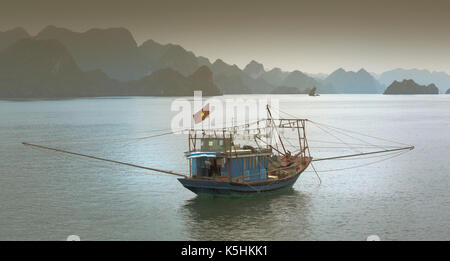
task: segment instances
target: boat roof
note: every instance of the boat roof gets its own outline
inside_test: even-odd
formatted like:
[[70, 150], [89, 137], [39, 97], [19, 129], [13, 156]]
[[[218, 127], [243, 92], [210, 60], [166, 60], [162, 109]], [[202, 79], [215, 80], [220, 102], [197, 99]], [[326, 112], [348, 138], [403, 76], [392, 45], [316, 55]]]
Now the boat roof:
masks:
[[204, 157], [209, 158], [240, 158], [245, 157], [264, 156], [268, 156], [272, 154], [272, 149], [262, 148], [260, 149], [234, 149], [230, 152], [218, 151], [205, 151], [199, 150], [187, 152], [185, 152], [185, 156], [188, 158], [200, 158]]

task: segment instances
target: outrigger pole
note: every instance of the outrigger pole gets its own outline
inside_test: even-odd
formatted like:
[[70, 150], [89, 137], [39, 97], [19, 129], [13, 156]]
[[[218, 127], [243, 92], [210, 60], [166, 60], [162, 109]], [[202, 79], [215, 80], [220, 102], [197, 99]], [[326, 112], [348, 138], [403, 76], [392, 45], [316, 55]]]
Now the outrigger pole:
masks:
[[313, 157], [312, 161], [319, 161], [328, 160], [339, 159], [344, 158], [361, 156], [366, 155], [382, 153], [397, 151], [404, 150], [413, 150], [414, 148], [414, 146], [408, 146], [410, 147], [405, 147], [393, 149], [377, 151], [364, 153], [354, 154], [339, 156], [323, 158], [314, 159]]
[[80, 153], [72, 152], [56, 148], [53, 148], [35, 144], [28, 143], [26, 142], [22, 142], [23, 145], [35, 147], [64, 153], [79, 156], [85, 157], [98, 160], [110, 162], [122, 165], [149, 170], [157, 172], [159, 172], [182, 177], [187, 177], [186, 175], [178, 173], [168, 170], [164, 170], [153, 168], [138, 165], [130, 163], [124, 162], [103, 158], [98, 157]]

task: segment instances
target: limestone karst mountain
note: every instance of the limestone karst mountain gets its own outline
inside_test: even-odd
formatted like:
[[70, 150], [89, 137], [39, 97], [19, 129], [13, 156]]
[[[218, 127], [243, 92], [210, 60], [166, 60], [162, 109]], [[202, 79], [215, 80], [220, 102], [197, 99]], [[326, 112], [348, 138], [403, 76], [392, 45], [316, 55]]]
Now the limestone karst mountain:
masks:
[[427, 85], [433, 83], [437, 85], [441, 93], [445, 92], [450, 86], [450, 75], [444, 72], [432, 72], [428, 70], [410, 69], [399, 69], [401, 68], [393, 70], [387, 71], [381, 74], [378, 80], [383, 84], [387, 85], [391, 84], [394, 80], [401, 81], [407, 79], [412, 79], [417, 83], [423, 85]]
[[273, 91], [272, 89], [271, 94], [300, 94], [305, 93], [300, 90], [300, 89], [296, 87], [284, 86], [278, 86], [280, 87], [276, 87]]
[[123, 28], [93, 29], [83, 32], [75, 32], [64, 28], [60, 28], [53, 26], [48, 26], [37, 34], [36, 39], [55, 39], [62, 43], [69, 51], [73, 56], [76, 62], [82, 70], [94, 70], [99, 69], [105, 72], [109, 77], [120, 80], [125, 81], [139, 78], [146, 74], [144, 62], [139, 53], [136, 42], [131, 34], [127, 29]]
[[228, 64], [219, 58], [212, 64], [208, 58], [200, 56], [196, 57], [194, 53], [186, 50], [180, 46], [171, 44], [163, 45], [152, 40], [148, 40], [138, 47], [145, 64], [146, 69], [149, 73], [166, 68], [170, 68], [175, 70], [186, 76], [190, 75], [200, 67], [205, 66], [209, 67], [213, 74], [213, 81], [223, 94], [237, 94], [260, 93], [269, 93], [274, 87], [266, 82], [262, 79], [256, 79], [246, 73], [237, 66]]
[[156, 42], [152, 40], [148, 40], [139, 46], [139, 52], [144, 62], [145, 69], [148, 74], [154, 71], [166, 68], [171, 68], [177, 71], [186, 76], [190, 75], [198, 69], [201, 65], [199, 62], [197, 57], [191, 52], [186, 50], [182, 47], [178, 45], [169, 44], [163, 45]]
[[[0, 33], [0, 52], [2, 56], [0, 75], [0, 86], [2, 94], [11, 96], [38, 97], [128, 95], [138, 95], [132, 91], [155, 95], [185, 95], [195, 84], [198, 89], [203, 89], [212, 95], [223, 94], [246, 94], [305, 93], [315, 86], [320, 94], [333, 93], [360, 93], [365, 94], [382, 93], [385, 86], [395, 80], [412, 79], [421, 84], [436, 83], [442, 93], [450, 87], [450, 76], [443, 72], [430, 72], [426, 70], [410, 70], [398, 69], [379, 74], [370, 73], [363, 69], [356, 72], [346, 71], [341, 68], [329, 75], [304, 73], [299, 70], [290, 72], [275, 68], [266, 71], [264, 64], [252, 60], [242, 69], [235, 65], [219, 59], [212, 62], [206, 57], [197, 55], [179, 45], [173, 44], [162, 44], [149, 39], [139, 46], [130, 32], [124, 28], [91, 29], [84, 32], [79, 32], [48, 25], [35, 36], [30, 36], [22, 27]], [[130, 81], [134, 88], [128, 88]], [[49, 46], [53, 46], [55, 50], [51, 51]]]
[[252, 93], [250, 89], [245, 84], [243, 79], [244, 73], [235, 65], [230, 65], [226, 63], [220, 59], [218, 59], [213, 63], [209, 66], [214, 74], [214, 80], [217, 85], [222, 91], [225, 94], [247, 94]]
[[339, 93], [352, 93], [369, 94], [382, 93], [383, 88], [381, 84], [370, 74], [365, 70], [361, 69], [357, 72], [349, 71], [339, 68], [327, 77], [323, 82], [327, 85], [333, 86], [334, 92]]
[[205, 66], [203, 65], [210, 67], [211, 65], [211, 63], [209, 59], [205, 57], [201, 56], [198, 56], [197, 59], [199, 66]]
[[1, 51], [9, 46], [15, 42], [21, 39], [29, 38], [31, 36], [22, 28], [18, 27], [13, 29], [2, 32], [0, 32], [0, 51]]
[[[48, 97], [69, 97], [92, 96], [103, 95], [103, 90], [97, 87], [97, 85], [102, 86], [100, 77], [96, 80], [99, 75], [93, 72], [89, 73], [83, 72], [76, 63], [74, 59], [65, 46], [56, 40], [46, 40], [22, 39], [13, 44], [0, 53], [0, 97], [5, 98], [25, 98]], [[117, 87], [109, 78], [107, 84], [111, 90], [107, 93], [113, 93], [112, 88]]]
[[150, 75], [136, 81], [132, 81], [129, 83], [130, 93], [134, 93], [135, 95], [152, 96], [191, 96], [195, 90], [202, 90], [204, 96], [212, 96], [221, 95], [221, 91], [213, 84], [212, 73], [208, 67], [203, 66], [191, 75], [187, 77], [176, 71], [170, 68], [165, 68], [154, 72]]
[[414, 80], [408, 79], [410, 80], [404, 80], [401, 82], [395, 81], [390, 85], [385, 90], [384, 94], [439, 94], [439, 90], [434, 84], [430, 84], [426, 86], [417, 84]]
[[293, 87], [298, 88], [303, 94], [314, 87], [321, 85], [318, 81], [311, 77], [297, 70], [292, 72], [283, 80], [282, 86]]
[[324, 80], [327, 76], [328, 78], [328, 74], [322, 73], [304, 73], [307, 74], [309, 76], [319, 80]]
[[234, 65], [230, 65], [226, 63], [221, 59], [217, 59], [210, 67], [214, 75], [214, 81], [224, 94], [239, 94], [262, 93], [271, 93], [269, 92], [275, 88], [263, 80], [259, 78], [255, 79], [251, 77], [241, 70], [238, 66]]
[[210, 96], [221, 95], [222, 93], [221, 92], [214, 83], [213, 78], [213, 74], [211, 70], [206, 66], [202, 66], [194, 72], [194, 73], [190, 75], [187, 79], [189, 83], [189, 87], [188, 91], [190, 91], [188, 95], [192, 95], [193, 91], [198, 90], [202, 90], [203, 94], [203, 95]]
[[161, 69], [138, 81], [122, 82], [112, 79], [101, 70], [82, 71], [75, 60], [65, 46], [57, 40], [22, 39], [13, 44], [0, 53], [0, 98], [51, 98], [74, 97], [105, 96], [136, 96], [140, 95], [171, 96], [192, 95], [194, 90], [202, 90], [205, 95], [221, 95], [220, 91], [213, 82], [212, 73], [208, 67], [202, 66], [190, 76], [185, 76], [170, 68]]
[[280, 86], [283, 82], [285, 78], [289, 75], [289, 72], [285, 72], [283, 71], [279, 68], [273, 68], [273, 69], [262, 74], [259, 78], [264, 80], [266, 82], [274, 86]]
[[243, 71], [248, 75], [253, 78], [256, 79], [266, 72], [265, 71], [263, 64], [257, 62], [253, 60], [248, 64], [247, 64]]

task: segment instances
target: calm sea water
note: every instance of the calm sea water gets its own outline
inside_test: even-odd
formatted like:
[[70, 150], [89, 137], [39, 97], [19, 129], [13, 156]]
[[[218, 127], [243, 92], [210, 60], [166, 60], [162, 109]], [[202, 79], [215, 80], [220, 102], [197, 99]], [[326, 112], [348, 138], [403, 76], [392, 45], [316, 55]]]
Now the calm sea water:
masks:
[[[397, 157], [371, 165], [338, 171], [320, 172], [322, 184], [310, 169], [301, 176], [292, 190], [273, 194], [234, 198], [199, 197], [182, 187], [174, 177], [154, 174], [142, 170], [80, 158], [23, 146], [22, 140], [154, 167], [186, 172], [187, 166], [183, 154], [188, 144], [185, 136], [176, 135], [146, 140], [126, 140], [130, 138], [151, 135], [150, 130], [170, 128], [172, 98], [103, 98], [45, 101], [0, 101], [0, 240], [64, 240], [70, 235], [79, 235], [82, 240], [364, 240], [370, 235], [377, 235], [383, 240], [450, 240], [450, 95], [409, 96], [355, 95], [323, 95], [317, 98], [300, 95], [279, 95], [281, 109], [290, 113], [324, 123], [413, 145], [415, 150]], [[313, 153], [330, 153], [330, 144], [319, 142], [327, 139], [312, 125], [308, 132]], [[363, 161], [328, 161], [315, 164], [316, 168], [323, 171], [350, 167], [377, 160], [377, 158]]]

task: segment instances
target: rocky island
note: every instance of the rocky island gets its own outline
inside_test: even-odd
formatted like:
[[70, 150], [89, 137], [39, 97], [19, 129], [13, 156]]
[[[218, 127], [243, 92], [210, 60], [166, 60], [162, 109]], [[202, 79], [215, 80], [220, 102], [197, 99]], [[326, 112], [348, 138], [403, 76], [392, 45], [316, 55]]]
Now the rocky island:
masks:
[[402, 82], [396, 81], [395, 81], [390, 85], [385, 90], [384, 94], [439, 94], [439, 90], [434, 84], [424, 85], [420, 85], [414, 82], [414, 81], [410, 79], [408, 80], [403, 80]]

